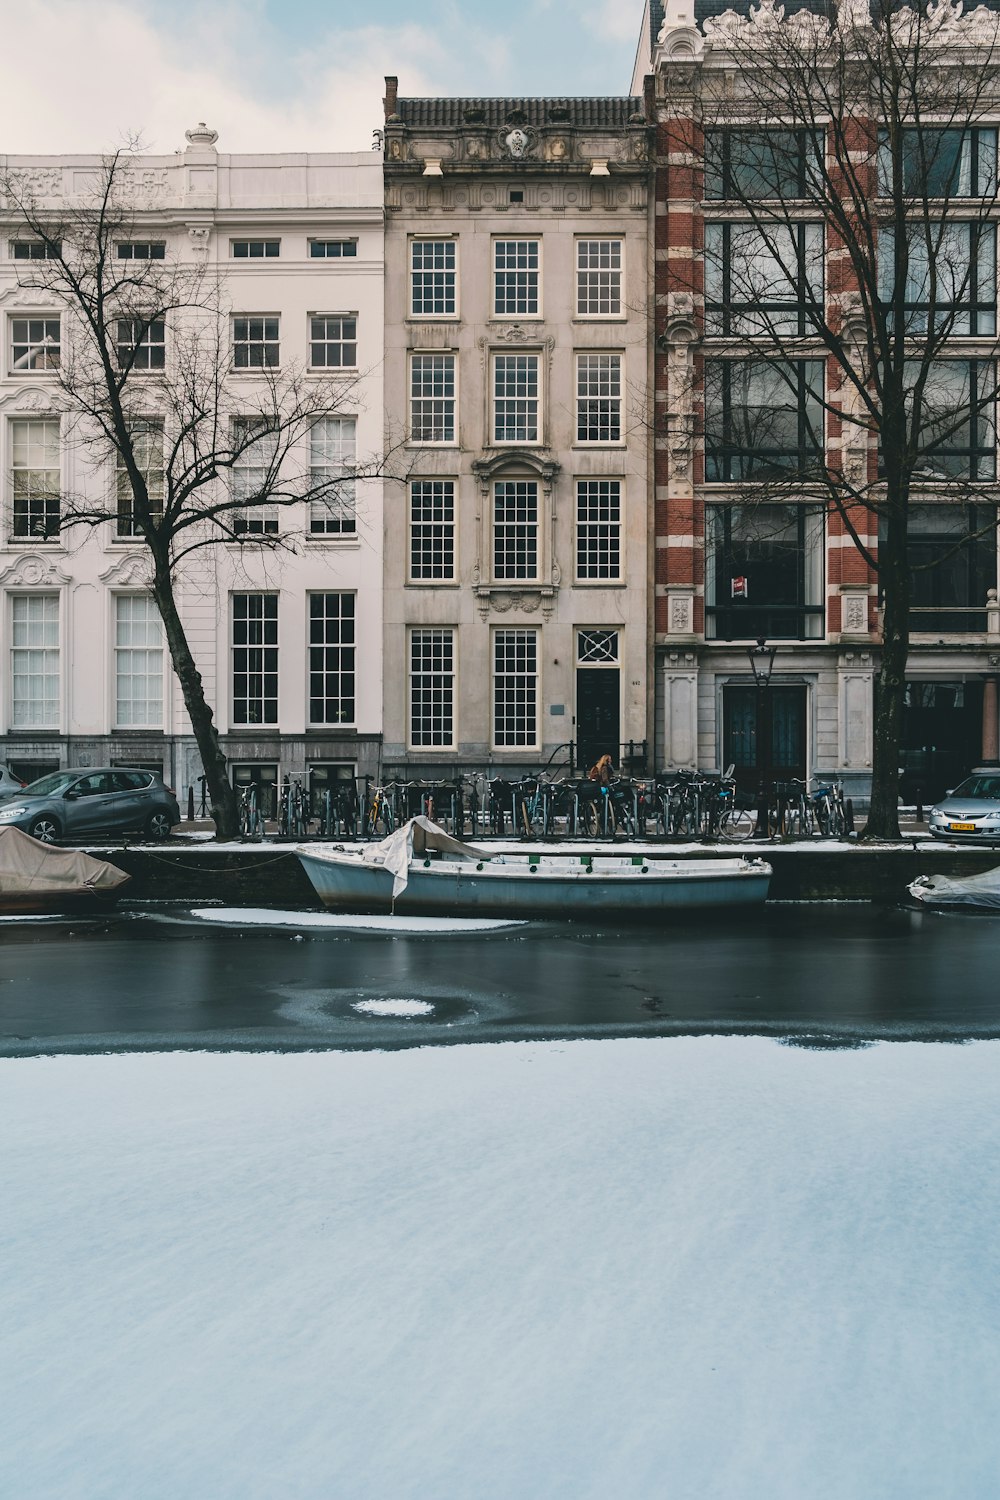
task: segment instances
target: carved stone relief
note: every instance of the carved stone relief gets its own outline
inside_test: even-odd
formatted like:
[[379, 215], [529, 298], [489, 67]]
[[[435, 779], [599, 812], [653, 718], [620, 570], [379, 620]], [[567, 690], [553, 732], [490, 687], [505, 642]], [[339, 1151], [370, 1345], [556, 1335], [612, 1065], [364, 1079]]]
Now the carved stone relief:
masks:
[[129, 552], [116, 559], [112, 565], [100, 575], [101, 581], [110, 587], [148, 587], [151, 582], [151, 561], [148, 555], [143, 552]]
[[28, 587], [53, 586], [71, 582], [70, 576], [61, 571], [53, 558], [34, 554], [27, 554], [16, 558], [4, 572], [0, 573], [0, 583], [15, 587]]

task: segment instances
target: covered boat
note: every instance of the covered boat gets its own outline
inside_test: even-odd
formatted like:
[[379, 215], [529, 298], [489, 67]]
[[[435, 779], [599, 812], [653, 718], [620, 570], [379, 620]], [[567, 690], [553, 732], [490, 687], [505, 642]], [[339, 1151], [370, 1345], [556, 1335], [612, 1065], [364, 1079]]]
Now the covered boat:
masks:
[[0, 913], [35, 913], [102, 905], [115, 900], [130, 877], [118, 868], [78, 850], [59, 849], [43, 843], [14, 827], [0, 828]]
[[323, 905], [338, 911], [379, 912], [396, 910], [438, 915], [575, 916], [653, 917], [667, 910], [760, 904], [766, 899], [773, 869], [763, 861], [750, 859], [652, 860], [642, 856], [561, 852], [494, 853], [459, 842], [425, 817], [416, 817], [378, 844], [359, 850], [299, 846], [297, 854]]
[[922, 905], [937, 909], [962, 909], [1000, 912], [1000, 865], [990, 870], [968, 877], [950, 877], [940, 874], [920, 876], [907, 887], [912, 897]]

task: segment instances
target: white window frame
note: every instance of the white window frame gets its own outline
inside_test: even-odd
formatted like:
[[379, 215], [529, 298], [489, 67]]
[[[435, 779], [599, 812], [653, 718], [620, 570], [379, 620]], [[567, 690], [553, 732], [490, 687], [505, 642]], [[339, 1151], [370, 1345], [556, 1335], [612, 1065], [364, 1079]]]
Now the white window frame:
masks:
[[[448, 476], [415, 476], [410, 479], [408, 487], [408, 520], [407, 581], [417, 586], [439, 585], [457, 582], [458, 577], [457, 532], [458, 479]], [[435, 556], [440, 554], [443, 568], [450, 538], [451, 571], [435, 575], [431, 572], [414, 571], [415, 541], [418, 528], [422, 529], [423, 539], [420, 557], [433, 566]], [[429, 512], [416, 517], [415, 510], [418, 500], [416, 492], [418, 486], [442, 487], [440, 496], [433, 493], [421, 496], [421, 503], [429, 508]], [[450, 502], [450, 520], [446, 513]], [[434, 513], [440, 509], [440, 517]]]
[[[578, 236], [575, 242], [576, 316], [577, 320], [596, 321], [621, 321], [626, 317], [625, 305], [626, 241], [623, 236], [593, 234]], [[606, 312], [595, 311], [589, 306], [583, 306], [584, 277], [594, 278], [598, 289], [596, 300], [600, 300], [601, 279], [606, 277], [609, 288], [615, 283], [613, 278], [617, 277], [617, 307]], [[581, 261], [584, 247], [618, 246], [618, 267], [582, 266]], [[588, 302], [595, 300], [592, 294], [587, 297]], [[612, 300], [609, 292], [608, 301]]]
[[[582, 350], [575, 354], [575, 429], [574, 447], [622, 447], [625, 443], [624, 412], [624, 355], [619, 350]], [[584, 420], [584, 411], [588, 406], [599, 410], [604, 405], [607, 409], [607, 424], [610, 430], [617, 424], [617, 435], [590, 437], [582, 434], [587, 424]], [[601, 370], [601, 361], [606, 361], [608, 394], [604, 394], [602, 389], [585, 391], [582, 386], [583, 372], [587, 362], [597, 362], [596, 369]], [[617, 396], [611, 392], [617, 382]]]
[[[493, 479], [491, 505], [491, 576], [495, 582], [511, 585], [538, 583], [541, 577], [543, 541], [543, 488], [537, 475], [506, 475]], [[526, 568], [528, 560], [533, 555], [535, 570], [520, 572], [517, 568], [518, 556], [523, 552]]]
[[[310, 236], [307, 241], [307, 259], [312, 260], [333, 260], [340, 261], [346, 259], [355, 260], [358, 255], [358, 239], [353, 237]], [[316, 253], [315, 247], [337, 245], [342, 247], [351, 246], [351, 250], [345, 255], [342, 248], [336, 255], [330, 255], [326, 250], [321, 254]]]
[[[116, 333], [115, 348], [119, 369], [128, 368], [129, 374], [154, 376], [163, 374], [166, 368], [166, 319], [162, 316], [147, 320], [140, 317], [116, 317]], [[145, 325], [144, 336], [135, 341], [136, 328]], [[162, 352], [162, 363], [153, 363], [152, 356], [158, 351]], [[121, 338], [123, 328], [130, 329], [133, 336]], [[151, 336], [156, 330], [163, 336], [155, 341]], [[150, 362], [142, 363], [144, 356]]]
[[[245, 261], [249, 262], [274, 260], [280, 258], [281, 252], [281, 238], [273, 236], [250, 235], [250, 236], [232, 236], [229, 241], [230, 255], [230, 260]], [[237, 254], [237, 245], [248, 247], [246, 255]], [[259, 254], [254, 255], [249, 247], [258, 246], [263, 247]], [[272, 253], [270, 249], [271, 245], [275, 247]]]
[[[8, 535], [12, 544], [19, 545], [58, 542], [61, 525], [61, 503], [63, 483], [62, 460], [61, 423], [58, 416], [50, 414], [37, 416], [18, 416], [10, 418], [7, 425], [8, 450], [10, 458], [8, 470], [9, 502], [9, 516]], [[57, 525], [51, 530], [46, 527], [41, 531], [33, 531], [31, 526], [32, 502], [42, 505], [42, 514], [51, 509], [46, 503], [47, 492], [40, 489], [37, 496], [27, 495], [28, 530], [16, 530], [17, 485], [15, 476], [19, 473], [56, 474], [57, 489], [55, 508]], [[16, 431], [20, 427], [29, 428], [47, 426], [56, 429], [58, 448], [55, 464], [36, 466], [26, 464], [16, 465], [17, 449]]]
[[[58, 371], [61, 363], [61, 318], [58, 312], [35, 312], [19, 310], [9, 314], [7, 321], [7, 369], [11, 377], [36, 379]], [[15, 339], [15, 328], [18, 323], [27, 325], [24, 339]], [[50, 329], [54, 323], [56, 331], [54, 343]], [[21, 347], [24, 352], [19, 355], [14, 352]], [[32, 325], [38, 325], [33, 334]], [[28, 362], [18, 364], [17, 360]]]
[[[6, 653], [10, 684], [9, 726], [13, 729], [40, 730], [60, 730], [62, 723], [62, 601], [59, 593], [48, 590], [36, 592], [13, 591], [8, 595], [9, 647]], [[38, 623], [44, 628], [54, 626], [54, 642], [44, 638], [40, 643], [29, 641], [18, 644], [19, 629], [34, 622], [26, 619], [18, 622], [18, 604], [41, 601], [53, 605], [54, 609], [43, 609]], [[22, 700], [30, 712], [18, 708], [17, 684], [26, 678], [30, 681], [39, 676], [44, 680], [55, 681], [54, 697], [43, 692], [40, 701], [30, 698]], [[30, 667], [40, 667], [41, 671], [18, 671], [20, 654], [36, 654], [43, 660], [26, 664]], [[30, 710], [36, 700], [45, 705], [41, 716], [32, 717]], [[48, 670], [54, 659], [54, 671]]]
[[[166, 240], [128, 240], [116, 243], [116, 260], [138, 260], [142, 261], [165, 260], [166, 256]], [[154, 251], [161, 253], [150, 253]]]
[[[541, 724], [540, 705], [542, 701], [540, 664], [541, 656], [541, 630], [537, 627], [494, 627], [490, 643], [491, 659], [491, 746], [496, 751], [536, 752], [540, 750], [540, 734]], [[509, 679], [513, 690], [519, 679], [532, 684], [533, 692], [534, 739], [529, 741], [526, 736], [526, 726], [524, 736], [509, 739], [498, 735], [499, 700], [498, 695], [501, 678]], [[513, 645], [515, 637], [534, 638], [534, 670], [500, 674], [498, 670], [498, 651], [501, 641], [507, 637]]]
[[[357, 417], [336, 413], [319, 418], [310, 429], [310, 483], [314, 486], [319, 482], [316, 476], [321, 475], [328, 481], [338, 480], [336, 492], [326, 499], [319, 497], [310, 500], [308, 535], [312, 542], [355, 542], [358, 535], [356, 481], [349, 473], [356, 460], [357, 442]], [[329, 438], [334, 436], [325, 425], [338, 423], [337, 441], [330, 445]], [[324, 451], [319, 449], [317, 428], [324, 424]]]
[[[425, 321], [455, 320], [460, 316], [460, 252], [458, 235], [434, 235], [413, 235], [409, 241], [408, 254], [407, 317], [414, 320]], [[450, 269], [444, 266], [439, 273], [445, 276], [451, 275], [453, 279], [452, 298], [454, 305], [452, 311], [415, 311], [415, 278], [414, 251], [418, 245], [425, 246], [445, 243], [453, 248], [454, 266]], [[422, 267], [421, 274], [429, 274]]]
[[[576, 508], [574, 538], [574, 573], [576, 583], [591, 587], [621, 583], [625, 579], [623, 520], [625, 481], [621, 476], [578, 476], [574, 479]], [[615, 573], [586, 572], [581, 569], [581, 558], [594, 559], [593, 566], [598, 569], [611, 557], [612, 545], [617, 552], [617, 569]], [[617, 520], [603, 519], [600, 513], [605, 504], [609, 510], [617, 504]], [[601, 486], [608, 486], [607, 496], [601, 493]], [[616, 497], [612, 487], [617, 489]]]
[[[231, 314], [230, 328], [232, 355], [231, 371], [238, 376], [257, 376], [260, 372], [278, 370], [281, 366], [281, 320], [279, 312], [240, 312]], [[237, 363], [237, 347], [245, 347], [248, 352], [256, 346], [265, 349], [273, 344], [276, 348], [277, 357], [273, 363], [266, 362], [241, 364]], [[259, 339], [252, 336], [252, 325], [255, 321], [264, 324]], [[273, 338], [267, 336], [267, 324], [270, 320], [276, 324], [276, 331]], [[244, 322], [247, 326], [245, 337], [237, 338], [238, 327]]]
[[[545, 438], [544, 407], [544, 364], [541, 350], [493, 350], [490, 363], [490, 423], [491, 445], [501, 447], [543, 447]], [[536, 380], [536, 397], [511, 395], [498, 397], [497, 382], [501, 362], [511, 362], [519, 359], [534, 360]], [[535, 401], [535, 434], [533, 438], [500, 435], [499, 424], [499, 400], [510, 405], [522, 400], [525, 404], [524, 431], [530, 430], [530, 423], [527, 419], [528, 403]]]
[[[335, 728], [354, 727], [357, 721], [359, 682], [358, 656], [358, 595], [354, 589], [311, 589], [307, 595], [306, 629], [307, 633], [305, 658], [306, 674], [307, 729], [328, 727]], [[332, 642], [326, 639], [314, 642], [312, 638], [314, 621], [313, 600], [331, 598], [352, 600], [352, 611], [350, 617], [352, 640]], [[334, 674], [328, 665], [326, 654], [328, 650], [350, 655], [349, 669], [341, 662], [335, 670], [338, 677], [349, 674], [353, 682], [353, 690], [350, 697], [341, 691], [337, 702], [349, 702], [353, 712], [351, 716], [329, 717], [313, 717], [313, 702], [322, 701], [325, 707], [330, 701], [326, 694], [326, 684]], [[313, 678], [318, 675], [323, 682], [323, 691], [319, 694], [313, 694]], [[322, 653], [322, 666], [314, 668], [314, 651]], [[336, 618], [342, 627], [345, 617], [342, 606]], [[323, 621], [333, 617], [323, 615]]]
[[[491, 248], [492, 284], [492, 319], [502, 321], [538, 321], [544, 316], [542, 289], [543, 284], [542, 241], [541, 236], [523, 235], [494, 235]], [[518, 277], [522, 275], [526, 278], [534, 277], [534, 310], [504, 309], [500, 308], [500, 276]], [[534, 267], [500, 267], [498, 263], [500, 247], [534, 246], [536, 263]], [[526, 292], [523, 299], [527, 304], [532, 300], [530, 292]], [[526, 289], [531, 287], [530, 279], [525, 282]]]
[[[276, 451], [278, 435], [265, 429], [246, 446], [230, 470], [231, 493], [234, 499], [243, 499], [239, 492], [244, 485], [248, 493], [253, 493], [253, 487], [248, 477], [255, 473], [269, 474], [273, 458], [267, 454], [268, 439]], [[228, 513], [232, 530], [237, 536], [276, 536], [280, 530], [278, 505], [267, 501], [245, 503]], [[233, 417], [233, 446], [241, 441], [236, 432], [255, 426], [255, 419], [251, 417]], [[262, 462], [252, 462], [257, 446], [262, 444]]]
[[[135, 420], [131, 428], [133, 448], [140, 463], [146, 460], [143, 470], [146, 480], [151, 512], [157, 510], [162, 515], [165, 492], [165, 425], [162, 418], [151, 416]], [[116, 539], [127, 542], [143, 535], [135, 526], [132, 494], [121, 453], [116, 450], [114, 472], [116, 520], [113, 527]], [[158, 431], [160, 439], [160, 461], [157, 470], [149, 466], [150, 453], [144, 439], [154, 431]]]
[[[354, 312], [312, 312], [308, 315], [308, 370], [325, 375], [335, 374], [341, 371], [356, 372], [358, 365], [357, 357], [358, 341], [358, 314]], [[318, 346], [324, 349], [338, 348], [343, 352], [353, 352], [353, 359], [343, 359], [341, 363], [314, 363], [314, 353]], [[340, 338], [329, 337], [329, 325], [340, 322]], [[344, 323], [353, 325], [353, 334], [350, 338], [344, 335]], [[319, 322], [324, 325], [323, 337], [317, 337], [315, 325]]]
[[[125, 591], [112, 594], [112, 627], [114, 646], [113, 726], [117, 729], [139, 729], [162, 730], [164, 726], [165, 696], [164, 687], [164, 639], [161, 620], [152, 595], [142, 592]], [[137, 702], [155, 710], [144, 717], [130, 717], [128, 712], [122, 713], [124, 700], [121, 691], [122, 681], [145, 683], [142, 696]], [[148, 630], [151, 621], [155, 628], [151, 635], [137, 644], [122, 641], [123, 627]], [[137, 601], [147, 605], [144, 621], [134, 621], [122, 618], [135, 608]], [[122, 671], [133, 665], [143, 665], [145, 669], [138, 672]], [[134, 707], [136, 699], [130, 696], [129, 706]]]
[[[416, 752], [454, 752], [457, 747], [457, 628], [449, 625], [424, 625], [410, 627], [407, 651], [408, 673], [407, 719], [408, 727], [408, 748]], [[436, 665], [433, 654], [430, 667], [418, 663], [415, 656], [418, 643], [427, 647], [433, 653], [443, 646], [446, 640], [450, 657], [450, 667]], [[417, 733], [417, 691], [430, 695], [430, 711], [421, 713], [421, 722], [429, 723], [430, 729]], [[451, 738], [434, 737], [435, 722], [440, 723], [447, 716], [450, 720]], [[427, 699], [422, 699], [420, 707], [425, 710]], [[439, 718], [435, 720], [435, 709], [440, 709]]]
[[[408, 362], [408, 443], [420, 447], [456, 447], [459, 443], [459, 363], [457, 353], [452, 350], [432, 349], [410, 350]], [[414, 397], [414, 372], [416, 361], [442, 359], [451, 361], [452, 385], [452, 397], [437, 397], [433, 395]], [[452, 412], [452, 436], [441, 438], [418, 437], [414, 435], [414, 401], [431, 402], [451, 402]]]
[[[229, 702], [232, 727], [239, 729], [253, 729], [263, 726], [276, 726], [280, 723], [281, 701], [280, 612], [280, 596], [272, 590], [236, 589], [229, 594], [230, 657], [229, 664]], [[258, 720], [238, 719], [236, 712], [236, 665], [238, 652], [246, 653], [247, 663], [246, 670], [240, 674], [248, 678], [259, 676], [262, 680], [262, 690], [260, 698], [252, 701], [248, 693], [243, 701], [248, 709], [251, 702], [259, 702], [262, 708], [272, 700], [274, 705], [274, 718], [263, 717]], [[247, 627], [258, 622], [262, 626], [260, 642], [245, 641], [238, 644], [236, 640], [236, 613], [235, 602], [237, 598], [275, 600], [272, 619], [268, 621], [262, 608], [259, 622], [252, 620], [249, 612], [244, 623]], [[272, 674], [276, 680], [273, 701], [263, 690], [263, 679]], [[264, 627], [274, 623], [274, 641], [266, 641]], [[259, 667], [255, 671], [250, 664], [250, 655], [253, 651], [259, 653]], [[274, 651], [273, 669], [268, 668], [265, 653]]]

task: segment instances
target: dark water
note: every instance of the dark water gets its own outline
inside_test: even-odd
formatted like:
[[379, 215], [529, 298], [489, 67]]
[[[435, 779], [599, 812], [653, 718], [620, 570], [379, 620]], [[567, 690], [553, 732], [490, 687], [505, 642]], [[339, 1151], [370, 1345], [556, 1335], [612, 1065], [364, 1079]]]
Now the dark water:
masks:
[[[292, 935], [209, 930], [124, 916], [109, 921], [52, 926], [4, 925], [0, 930], [0, 1054], [176, 1048], [344, 1048], [552, 1037], [726, 1033], [777, 1034], [804, 1046], [852, 1046], [879, 1039], [959, 1040], [1000, 1035], [1000, 919], [936, 916], [899, 910], [830, 905], [774, 908], [735, 917], [729, 914], [656, 932], [553, 923], [477, 936]], [[430, 1017], [405, 1019], [363, 1016], [352, 1007], [369, 999], [423, 1000], [434, 1005]]]

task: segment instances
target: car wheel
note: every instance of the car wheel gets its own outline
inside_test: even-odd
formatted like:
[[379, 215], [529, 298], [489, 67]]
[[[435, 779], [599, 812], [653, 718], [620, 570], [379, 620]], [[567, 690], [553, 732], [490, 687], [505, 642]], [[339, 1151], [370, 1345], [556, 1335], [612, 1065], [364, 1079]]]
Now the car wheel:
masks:
[[170, 834], [172, 826], [172, 821], [166, 812], [159, 811], [152, 814], [146, 823], [146, 832], [149, 837], [158, 840], [167, 838]]
[[29, 835], [39, 841], [48, 844], [53, 844], [57, 842], [61, 834], [60, 826], [54, 817], [47, 815], [42, 815], [33, 820], [28, 829]]

